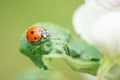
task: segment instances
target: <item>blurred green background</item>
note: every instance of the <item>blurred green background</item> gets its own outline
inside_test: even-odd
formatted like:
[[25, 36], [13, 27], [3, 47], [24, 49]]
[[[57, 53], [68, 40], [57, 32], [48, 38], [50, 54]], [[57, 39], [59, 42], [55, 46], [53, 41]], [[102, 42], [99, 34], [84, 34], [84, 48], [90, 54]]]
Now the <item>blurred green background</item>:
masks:
[[35, 23], [40, 22], [47, 22], [49, 21], [60, 25], [70, 30], [74, 33], [74, 31], [72, 25], [72, 16], [77, 7], [81, 4], [82, 0], [0, 0], [0, 80], [11, 80], [17, 75], [24, 70], [32, 66], [35, 67], [31, 60], [26, 57], [19, 52], [19, 41], [22, 33], [30, 26]]

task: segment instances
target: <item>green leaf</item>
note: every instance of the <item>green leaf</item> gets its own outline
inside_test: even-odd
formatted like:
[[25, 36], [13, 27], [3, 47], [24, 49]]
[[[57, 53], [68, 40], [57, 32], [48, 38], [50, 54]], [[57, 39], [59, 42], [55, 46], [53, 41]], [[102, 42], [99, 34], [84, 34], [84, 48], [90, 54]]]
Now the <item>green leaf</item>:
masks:
[[120, 80], [120, 75], [119, 77], [120, 73], [120, 67], [118, 63], [120, 59], [118, 55], [116, 58], [113, 58], [109, 55], [107, 53], [104, 49], [102, 55], [103, 55], [102, 58], [100, 66], [98, 70], [97, 77], [98, 75], [98, 80]]
[[100, 53], [99, 50], [82, 40], [70, 34], [70, 31], [69, 31], [65, 29], [60, 26], [50, 23], [39, 23], [34, 25], [36, 25], [41, 26], [45, 28], [49, 31], [51, 35], [49, 39], [49, 40], [46, 41], [38, 45], [33, 44], [27, 41], [25, 37], [25, 32], [23, 35], [21, 39], [21, 42], [20, 51], [31, 59], [36, 65], [37, 66], [44, 69], [52, 69], [51, 64], [52, 66], [52, 59], [56, 59], [56, 61], [58, 57], [59, 58], [63, 59], [70, 68], [74, 70], [79, 72], [83, 72], [92, 74], [96, 74], [97, 70], [99, 66], [100, 57]]
[[64, 76], [61, 72], [55, 71], [46, 71], [35, 69], [34, 68], [32, 69], [26, 70], [16, 77], [18, 78], [14, 80], [70, 80]]
[[112, 65], [108, 67], [106, 72], [104, 73], [102, 77], [103, 77], [103, 80], [120, 80], [120, 68], [117, 64], [113, 63]]

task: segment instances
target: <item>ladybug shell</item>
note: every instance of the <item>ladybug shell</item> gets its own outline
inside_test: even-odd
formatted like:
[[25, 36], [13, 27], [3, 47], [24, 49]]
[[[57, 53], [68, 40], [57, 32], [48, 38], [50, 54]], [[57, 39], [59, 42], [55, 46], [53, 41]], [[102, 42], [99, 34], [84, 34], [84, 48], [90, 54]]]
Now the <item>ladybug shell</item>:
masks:
[[32, 28], [28, 29], [28, 31], [26, 33], [26, 37], [28, 41], [33, 42], [38, 41], [42, 39], [42, 32], [41, 34], [40, 30], [45, 30], [45, 29], [39, 26], [33, 26]]

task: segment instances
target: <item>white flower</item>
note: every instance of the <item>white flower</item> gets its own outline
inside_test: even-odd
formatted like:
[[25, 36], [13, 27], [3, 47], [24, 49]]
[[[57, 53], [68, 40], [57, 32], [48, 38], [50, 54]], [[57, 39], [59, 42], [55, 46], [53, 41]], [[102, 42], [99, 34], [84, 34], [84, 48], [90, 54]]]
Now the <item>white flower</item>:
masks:
[[[73, 25], [76, 31], [83, 39], [92, 44], [98, 47], [99, 48], [105, 49], [105, 50], [109, 52], [107, 53], [112, 53], [109, 55], [114, 56], [112, 55], [114, 53], [113, 52], [115, 53], [120, 53], [120, 0], [86, 0], [86, 3], [85, 3], [77, 9], [73, 17]], [[118, 54], [116, 54], [117, 57]]]
[[108, 51], [108, 53], [112, 53], [109, 55], [114, 56], [118, 56], [113, 54], [114, 53], [119, 53], [120, 55], [120, 11], [113, 11], [115, 12], [110, 12], [104, 15], [103, 15], [97, 20], [95, 22], [91, 28], [92, 28], [91, 31], [91, 38], [93, 42], [92, 43], [96, 46], [104, 49]]

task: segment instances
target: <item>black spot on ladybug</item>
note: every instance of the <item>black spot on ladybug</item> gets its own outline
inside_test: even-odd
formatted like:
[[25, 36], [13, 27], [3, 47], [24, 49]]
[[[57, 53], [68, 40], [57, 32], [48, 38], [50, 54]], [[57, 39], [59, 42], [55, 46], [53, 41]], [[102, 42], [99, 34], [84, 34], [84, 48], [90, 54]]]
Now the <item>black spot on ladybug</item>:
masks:
[[34, 34], [34, 31], [31, 31], [31, 34]]
[[33, 38], [36, 40], [36, 37]]

